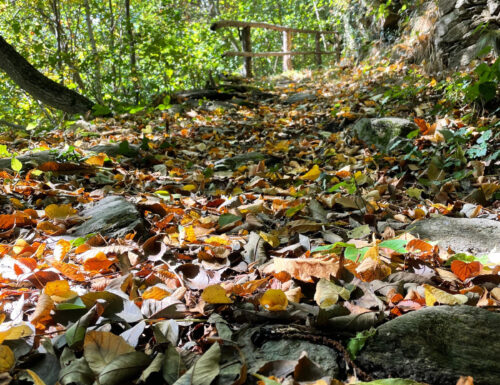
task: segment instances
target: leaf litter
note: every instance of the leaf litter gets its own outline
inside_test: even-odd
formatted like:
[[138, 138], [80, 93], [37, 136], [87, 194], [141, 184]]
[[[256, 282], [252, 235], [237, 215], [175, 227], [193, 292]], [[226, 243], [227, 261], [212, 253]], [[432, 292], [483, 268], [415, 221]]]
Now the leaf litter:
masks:
[[[399, 63], [380, 67], [356, 66], [335, 70], [303, 73], [277, 84], [267, 100], [253, 100], [252, 107], [234, 105], [208, 109], [204, 103], [180, 113], [152, 110], [93, 121], [90, 130], [99, 136], [76, 130], [47, 132], [36, 147], [57, 152], [57, 159], [36, 164], [23, 163], [20, 155], [0, 172], [2, 194], [0, 222], [0, 371], [5, 379], [26, 380], [36, 384], [115, 384], [132, 383], [207, 384], [280, 383], [287, 377], [298, 383], [331, 384], [352, 383], [366, 375], [354, 364], [336, 379], [324, 375], [306, 356], [286, 364], [275, 361], [259, 368], [250, 368], [233, 335], [248, 326], [286, 324], [293, 328], [294, 337], [326, 336], [338, 344], [349, 364], [379, 323], [425, 307], [461, 304], [490, 308], [500, 306], [498, 250], [486, 255], [460, 254], [405, 232], [411, 223], [438, 214], [455, 217], [467, 207], [467, 216], [500, 220], [498, 162], [489, 152], [475, 158], [476, 147], [498, 142], [498, 117], [465, 120], [464, 112], [446, 100], [440, 100], [441, 113], [436, 114], [428, 101], [439, 94], [435, 83], [421, 75], [416, 108], [406, 99], [386, 97], [383, 91], [401, 76], [420, 69]], [[405, 147], [384, 153], [354, 137], [348, 128], [358, 118], [392, 114], [414, 120], [419, 130], [401, 141]], [[108, 236], [106, 225], [91, 233], [74, 235], [76, 228], [91, 219], [85, 216], [89, 207], [109, 196], [119, 196], [138, 210], [123, 236]], [[50, 375], [33, 366], [34, 358], [48, 360], [55, 355], [59, 363]], [[286, 103], [288, 97], [306, 88], [315, 94], [314, 100]], [[21, 153], [29, 144], [21, 139], [8, 150]], [[472, 141], [454, 146], [465, 132]], [[449, 157], [455, 162], [442, 164]]]

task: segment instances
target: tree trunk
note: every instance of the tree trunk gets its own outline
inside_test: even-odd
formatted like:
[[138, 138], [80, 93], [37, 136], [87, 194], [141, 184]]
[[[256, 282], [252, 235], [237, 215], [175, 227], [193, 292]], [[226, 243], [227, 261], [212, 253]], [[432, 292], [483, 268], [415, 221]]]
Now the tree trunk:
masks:
[[21, 88], [35, 98], [52, 107], [61, 110], [70, 114], [86, 114], [92, 107], [94, 103], [82, 95], [59, 84], [48, 78], [36, 69], [8, 43], [0, 35], [0, 68]]
[[94, 84], [92, 88], [94, 89], [95, 97], [98, 103], [103, 104], [102, 97], [101, 72], [100, 60], [94, 35], [91, 18], [92, 18], [90, 6], [89, 1], [85, 0], [84, 3], [86, 24], [87, 28], [87, 32], [91, 48], [92, 54], [94, 58]]
[[135, 103], [138, 104], [139, 102], [139, 80], [137, 70], [137, 62], [135, 48], [135, 39], [131, 20], [130, 9], [130, 0], [125, 0], [125, 8], [126, 28], [128, 37], [130, 53], [130, 59], [131, 79], [133, 84], [135, 97]]

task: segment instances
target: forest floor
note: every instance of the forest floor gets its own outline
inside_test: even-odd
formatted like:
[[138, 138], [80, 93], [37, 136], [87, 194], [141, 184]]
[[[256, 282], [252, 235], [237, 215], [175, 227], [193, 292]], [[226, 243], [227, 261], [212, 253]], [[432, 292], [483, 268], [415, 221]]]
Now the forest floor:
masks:
[[[499, 120], [488, 106], [460, 101], [466, 74], [437, 78], [423, 74], [420, 67], [401, 64], [364, 65], [312, 72], [308, 71], [260, 81], [255, 89], [244, 82], [220, 86], [220, 92], [237, 92], [237, 98], [223, 101], [195, 100], [186, 94], [183, 104], [138, 110], [115, 117], [69, 123], [67, 129], [48, 132], [39, 137], [20, 132], [7, 132], [0, 134], [0, 151], [8, 163], [2, 167], [0, 231], [0, 304], [2, 309], [0, 331], [0, 383], [71, 384], [92, 384], [96, 378], [101, 385], [135, 383], [201, 384], [287, 383], [342, 384], [370, 378], [352, 362], [373, 328], [387, 321], [431, 306], [464, 304], [493, 309], [500, 305], [498, 278], [500, 264], [499, 249], [466, 252], [420, 238], [409, 230], [413, 224], [441, 216], [500, 222], [499, 177]], [[319, 372], [312, 359], [289, 357], [251, 356], [265, 340], [288, 338], [326, 346], [338, 353], [339, 368]], [[405, 118], [416, 128], [383, 148], [370, 145], [350, 128], [358, 119], [385, 116]], [[377, 291], [377, 282], [394, 282], [409, 273], [427, 278], [410, 288]], [[244, 330], [280, 324], [280, 331], [252, 331], [253, 352], [243, 346]], [[27, 148], [41, 151], [30, 156], [23, 154]]]

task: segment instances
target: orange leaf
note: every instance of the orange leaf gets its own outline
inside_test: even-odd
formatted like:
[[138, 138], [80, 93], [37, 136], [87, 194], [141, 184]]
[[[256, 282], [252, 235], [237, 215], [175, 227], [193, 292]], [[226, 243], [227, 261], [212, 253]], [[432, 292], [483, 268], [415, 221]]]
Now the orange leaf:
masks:
[[275, 257], [273, 260], [273, 264], [268, 268], [273, 268], [274, 272], [278, 273], [283, 271], [290, 274], [293, 277], [306, 282], [312, 282], [312, 277], [330, 279], [331, 276], [336, 276], [339, 269], [339, 265], [338, 261], [332, 260], [324, 260], [313, 258], [298, 258], [294, 259], [286, 258], [279, 258]]
[[167, 297], [168, 296], [170, 296], [170, 292], [161, 288], [157, 286], [154, 286], [149, 288], [145, 291], [144, 292], [142, 296], [143, 299], [148, 299], [161, 300]]
[[60, 239], [55, 245], [53, 254], [56, 259], [60, 261], [62, 261], [71, 248], [71, 244], [68, 240]]
[[42, 293], [39, 298], [35, 307], [35, 311], [30, 318], [30, 322], [38, 329], [42, 329], [42, 330], [46, 328], [46, 321], [51, 320], [50, 312], [54, 307], [54, 303], [50, 296], [45, 293]]
[[481, 262], [475, 261], [468, 263], [458, 260], [454, 260], [451, 264], [451, 270], [460, 280], [464, 281], [468, 278], [475, 276], [480, 272], [481, 268]]
[[81, 282], [86, 281], [85, 275], [82, 273], [76, 265], [57, 261], [52, 261], [51, 263], [53, 267], [57, 269], [59, 271], [65, 276], [70, 279]]
[[51, 236], [63, 234], [66, 230], [62, 227], [57, 226], [50, 222], [39, 222], [37, 225], [37, 230], [38, 230], [47, 235], [51, 235]]
[[97, 253], [94, 257], [88, 258], [88, 259], [84, 261], [83, 266], [86, 271], [95, 272], [99, 272], [99, 271], [108, 269], [114, 262], [114, 261], [107, 258], [106, 253], [105, 255], [102, 251]]
[[6, 230], [10, 229], [15, 226], [22, 227], [26, 227], [32, 225], [33, 223], [30, 217], [23, 213], [18, 213], [13, 214], [4, 214], [0, 215], [0, 230]]
[[409, 251], [415, 251], [417, 250], [425, 252], [429, 252], [433, 251], [433, 246], [426, 242], [419, 239], [413, 239], [406, 244], [406, 249]]
[[285, 311], [288, 305], [288, 300], [285, 294], [282, 290], [276, 289], [268, 289], [260, 299], [260, 303], [266, 310], [271, 311]]

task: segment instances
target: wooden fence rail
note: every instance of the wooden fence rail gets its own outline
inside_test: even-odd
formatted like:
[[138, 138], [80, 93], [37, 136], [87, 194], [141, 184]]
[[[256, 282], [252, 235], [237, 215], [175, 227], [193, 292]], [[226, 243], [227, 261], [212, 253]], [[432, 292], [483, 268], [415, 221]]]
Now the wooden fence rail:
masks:
[[[241, 56], [245, 58], [244, 73], [245, 77], [252, 77], [252, 57], [264, 57], [279, 56], [283, 57], [283, 71], [288, 71], [293, 69], [292, 60], [292, 56], [299, 55], [315, 55], [317, 64], [322, 65], [322, 55], [335, 54], [337, 52], [331, 52], [321, 51], [321, 39], [328, 34], [336, 34], [336, 31], [321, 31], [306, 29], [300, 29], [259, 22], [248, 22], [229, 20], [222, 20], [212, 24], [210, 28], [214, 31], [224, 28], [235, 27], [241, 30], [240, 38], [242, 45], [242, 51], [230, 51], [223, 54], [226, 56]], [[251, 28], [260, 28], [278, 31], [282, 32], [282, 52], [252, 52]], [[292, 51], [292, 33], [315, 34], [315, 47], [314, 51]]]

